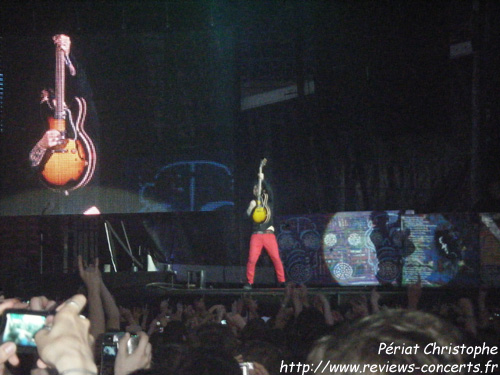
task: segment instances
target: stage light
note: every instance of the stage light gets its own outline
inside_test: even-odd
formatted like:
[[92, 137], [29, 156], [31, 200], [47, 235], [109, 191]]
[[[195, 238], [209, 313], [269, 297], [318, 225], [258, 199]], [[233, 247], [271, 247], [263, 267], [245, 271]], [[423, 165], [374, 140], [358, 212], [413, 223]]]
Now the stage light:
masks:
[[99, 210], [96, 206], [92, 206], [83, 212], [84, 215], [97, 215], [101, 214]]

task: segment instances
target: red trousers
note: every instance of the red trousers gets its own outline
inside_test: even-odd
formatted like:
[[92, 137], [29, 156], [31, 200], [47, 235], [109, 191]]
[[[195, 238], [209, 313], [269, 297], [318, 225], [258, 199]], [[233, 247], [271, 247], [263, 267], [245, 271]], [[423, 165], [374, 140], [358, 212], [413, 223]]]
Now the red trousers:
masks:
[[278, 282], [285, 282], [285, 272], [279, 254], [279, 250], [275, 234], [273, 233], [266, 233], [262, 234], [258, 233], [254, 233], [251, 237], [250, 242], [249, 256], [247, 264], [247, 271], [246, 271], [248, 283], [253, 285], [255, 272], [256, 264], [261, 254], [263, 248], [265, 248], [273, 263], [277, 277]]

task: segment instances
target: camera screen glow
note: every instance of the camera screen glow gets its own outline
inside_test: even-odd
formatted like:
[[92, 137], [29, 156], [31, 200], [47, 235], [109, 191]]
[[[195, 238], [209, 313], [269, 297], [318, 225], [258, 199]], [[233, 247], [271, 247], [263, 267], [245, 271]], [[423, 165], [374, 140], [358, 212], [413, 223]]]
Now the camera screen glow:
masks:
[[7, 321], [3, 336], [2, 338], [3, 342], [9, 341], [13, 342], [17, 345], [35, 347], [36, 345], [34, 338], [35, 335], [44, 325], [46, 317], [41, 315], [29, 315], [14, 313], [7, 315]]

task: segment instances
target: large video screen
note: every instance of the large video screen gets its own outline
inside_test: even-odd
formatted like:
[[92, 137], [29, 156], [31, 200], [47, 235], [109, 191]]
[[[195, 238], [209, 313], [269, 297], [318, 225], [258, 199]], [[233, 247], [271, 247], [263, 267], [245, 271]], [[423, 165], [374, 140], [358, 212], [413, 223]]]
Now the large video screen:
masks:
[[451, 286], [470, 287], [479, 286], [481, 280], [480, 269], [480, 251], [478, 215], [465, 213], [455, 214], [448, 214], [437, 213], [433, 214], [407, 215], [402, 217], [403, 228], [408, 232], [409, 240], [413, 245], [413, 249], [406, 259], [403, 276], [403, 285], [415, 283], [419, 276], [423, 286]]
[[492, 287], [499, 287], [500, 285], [500, 214], [496, 213], [481, 213], [480, 216], [481, 221], [480, 230], [481, 265], [482, 282], [486, 285]]
[[346, 286], [360, 286], [386, 284], [401, 285], [402, 271], [406, 254], [406, 236], [401, 227], [401, 213], [397, 211], [360, 211], [358, 212], [339, 212], [332, 215], [315, 215], [282, 217], [279, 223], [278, 241], [287, 272], [288, 277], [297, 283], [313, 283]]
[[491, 280], [498, 272], [498, 239], [500, 231], [493, 220], [487, 221], [484, 214], [480, 241], [479, 215], [475, 214], [415, 214], [411, 211], [361, 211], [357, 212], [339, 212], [332, 215], [313, 215], [280, 217], [277, 234], [280, 251], [289, 279], [298, 283], [308, 283], [337, 286], [406, 286], [420, 281], [423, 287], [477, 287], [481, 281], [480, 253], [488, 248], [489, 259], [483, 259], [483, 270], [488, 269]]
[[231, 209], [233, 205], [233, 123], [234, 107], [233, 40], [230, 32], [219, 29], [155, 33], [91, 34], [67, 35], [68, 39], [49, 35], [4, 37], [2, 55], [5, 93], [1, 172], [0, 215], [42, 215], [79, 214], [87, 212], [114, 213], [207, 211]]

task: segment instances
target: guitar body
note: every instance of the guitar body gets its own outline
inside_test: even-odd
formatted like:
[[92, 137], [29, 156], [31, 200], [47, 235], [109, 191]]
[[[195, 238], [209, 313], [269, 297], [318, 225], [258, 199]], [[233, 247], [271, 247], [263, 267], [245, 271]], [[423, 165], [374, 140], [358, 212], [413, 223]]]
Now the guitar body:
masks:
[[[67, 192], [86, 185], [90, 180], [94, 174], [96, 163], [96, 154], [95, 147], [91, 140], [85, 132], [83, 126], [86, 115], [86, 103], [84, 99], [80, 98], [75, 98], [78, 104], [79, 108], [78, 116], [73, 126], [74, 130], [73, 138], [65, 138], [63, 144], [51, 148], [47, 151], [40, 167], [40, 176], [43, 183], [48, 187], [55, 190], [59, 190]], [[61, 119], [49, 118], [49, 128], [65, 132], [65, 120]], [[67, 114], [72, 124], [71, 112], [67, 109]]]
[[261, 205], [257, 205], [253, 211], [252, 216], [253, 221], [258, 224], [265, 222], [268, 216], [268, 212], [267, 208]]
[[84, 150], [80, 141], [69, 140], [63, 147], [54, 148], [49, 151], [49, 155], [41, 173], [44, 179], [47, 184], [56, 187], [66, 187], [77, 182], [84, 173], [87, 164], [85, 150]]

